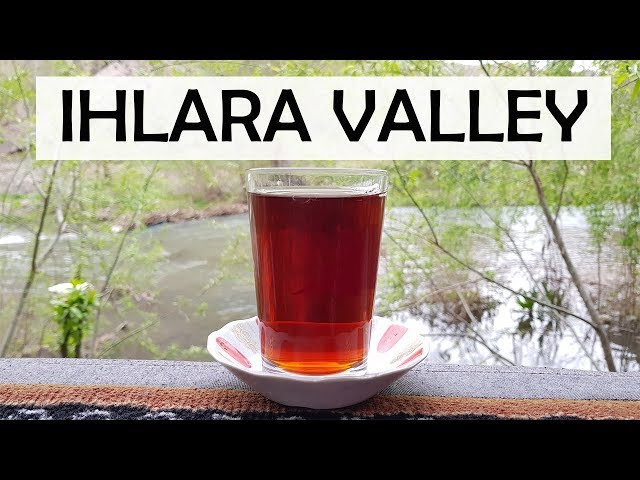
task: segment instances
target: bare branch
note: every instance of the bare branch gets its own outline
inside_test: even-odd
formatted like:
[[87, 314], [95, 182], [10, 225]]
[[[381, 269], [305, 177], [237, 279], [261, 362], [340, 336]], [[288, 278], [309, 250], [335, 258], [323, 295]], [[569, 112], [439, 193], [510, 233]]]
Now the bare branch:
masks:
[[569, 322], [566, 322], [565, 324], [574, 337], [576, 341], [581, 348], [585, 355], [589, 360], [592, 366], [596, 371], [601, 371], [597, 363], [591, 354], [588, 349], [581, 340]]
[[[475, 342], [476, 341], [486, 348], [493, 355], [500, 360], [512, 366], [516, 366], [515, 362], [514, 362], [500, 354], [497, 350], [490, 346], [486, 340], [474, 329], [465, 321], [465, 328], [473, 333]], [[479, 323], [478, 319], [474, 316], [466, 300], [459, 289], [456, 289], [456, 292], [469, 318], [472, 322]], [[460, 319], [463, 321], [465, 319]]]
[[557, 223], [557, 221], [562, 204], [564, 194], [568, 176], [569, 172], [568, 162], [565, 160], [563, 160], [564, 170], [564, 174], [559, 195], [558, 201], [555, 212], [554, 219]]
[[474, 202], [475, 204], [508, 239], [512, 246], [514, 252], [527, 273], [533, 285], [536, 286], [537, 282], [533, 273], [524, 259], [521, 252], [510, 231], [491, 215], [485, 207], [479, 202], [475, 196], [467, 187], [464, 183], [459, 181], [457, 176], [452, 175], [454, 179], [465, 191]]
[[[142, 202], [138, 202], [138, 206], [132, 215], [128, 224], [125, 228], [118, 246], [113, 260], [99, 293], [103, 296], [107, 290], [113, 274], [119, 262], [120, 256], [127, 238], [133, 227], [140, 212]], [[91, 350], [91, 356], [95, 355], [95, 351], [96, 347], [102, 309], [102, 305], [104, 304], [104, 298], [97, 306], [96, 318], [94, 325], [94, 329]], [[147, 176], [143, 185], [141, 195], [142, 193], [143, 198], [147, 191], [151, 181], [156, 172], [159, 161], [156, 159], [151, 170]]]
[[127, 340], [140, 333], [152, 326], [158, 323], [156, 321], [147, 322], [136, 329], [135, 329], [128, 334], [117, 340], [111, 344], [106, 348], [99, 353], [98, 358], [102, 358], [108, 353], [115, 348]]
[[512, 67], [508, 65], [506, 65], [506, 62], [501, 63], [495, 60], [492, 60], [492, 62], [500, 68], [502, 68], [506, 69], [512, 73], [516, 75], [519, 75], [520, 73]]
[[609, 339], [599, 314], [580, 276], [575, 267], [564, 242], [564, 239], [548, 205], [540, 177], [535, 169], [535, 165], [532, 161], [527, 168], [535, 186], [538, 200], [543, 212], [568, 271], [587, 309], [591, 318], [591, 322], [599, 337], [607, 365], [610, 371], [616, 371], [616, 368]]
[[38, 183], [38, 182], [34, 174], [33, 162], [32, 162], [30, 154], [28, 154], [28, 157], [31, 163], [31, 168], [27, 176], [30, 176], [32, 180], [33, 185], [37, 192], [43, 200], [46, 196], [45, 192], [42, 189]]
[[526, 163], [524, 161], [520, 160], [503, 160], [501, 161], [519, 166], [521, 166], [526, 167]]
[[22, 165], [26, 159], [24, 156], [19, 162], [16, 168], [13, 172], [6, 186], [2, 200], [0, 211], [3, 215], [5, 212], [6, 204], [6, 200], [9, 194], [12, 185]]
[[637, 77], [635, 77], [628, 81], [623, 83], [611, 91], [614, 93], [636, 82], [636, 81], [640, 81], [640, 78], [636, 76]]
[[396, 160], [394, 158], [393, 163], [396, 171], [402, 184], [403, 189], [409, 197], [412, 202], [418, 209], [429, 228], [433, 237], [434, 241], [437, 246], [438, 243], [438, 238], [431, 222], [424, 211], [420, 206], [417, 201], [408, 188], [407, 182], [404, 177], [400, 171]]
[[[438, 248], [440, 251], [467, 269], [475, 273], [488, 282], [506, 290], [514, 294], [534, 302], [538, 304], [566, 314], [582, 321], [597, 329], [597, 327], [589, 320], [579, 315], [564, 308], [527, 295], [525, 293], [517, 291], [489, 277], [457, 256], [439, 243], [432, 226], [431, 222], [427, 216], [425, 211], [412, 195], [408, 188], [406, 181], [401, 181], [402, 187], [404, 191], [425, 220], [434, 238], [430, 239], [421, 236], [424, 240]], [[395, 160], [393, 161], [399, 176], [403, 179]]]
[[30, 109], [23, 87], [21, 78], [16, 65], [15, 61], [12, 60], [12, 65], [16, 79], [23, 103], [25, 111], [26, 118], [30, 118], [31, 114], [30, 113]]
[[5, 219], [9, 222], [13, 224], [17, 225], [23, 228], [33, 234], [35, 234], [35, 232], [31, 227], [31, 226], [24, 222], [21, 218], [14, 215], [4, 214], [0, 214], [0, 218], [4, 218]]
[[437, 244], [431, 240], [415, 233], [412, 233], [437, 248], [443, 253], [468, 270], [474, 273], [484, 280], [505, 290], [513, 294], [534, 302], [540, 305], [557, 311], [565, 314], [582, 321], [595, 328], [591, 321], [563, 307], [549, 303], [537, 298], [530, 296], [523, 292], [517, 291], [506, 285], [486, 275], [457, 256], [440, 244]]
[[491, 76], [489, 72], [485, 66], [482, 60], [479, 60], [480, 65], [482, 69], [486, 75], [486, 76], [490, 77]]
[[29, 272], [13, 318], [1, 344], [0, 349], [0, 357], [6, 356], [9, 347], [20, 319], [33, 283], [38, 272], [38, 262], [37, 262], [40, 244], [40, 238], [42, 234], [53, 188], [55, 177], [60, 160], [55, 160], [53, 166], [39, 221], [39, 224], [34, 237], [34, 246], [31, 257], [31, 263]]
[[76, 185], [78, 177], [77, 169], [74, 173], [72, 180], [70, 193], [64, 207], [61, 220], [58, 224], [58, 228], [54, 237], [47, 248], [38, 261], [39, 266], [43, 264], [52, 253], [60, 238], [67, 224], [67, 219], [70, 207], [75, 196]]
[[473, 339], [484, 347], [494, 356], [499, 360], [511, 366], [515, 366], [516, 363], [498, 352], [497, 350], [490, 346], [486, 340], [474, 329], [467, 325], [466, 324], [466, 329], [472, 332], [474, 334], [468, 337]]

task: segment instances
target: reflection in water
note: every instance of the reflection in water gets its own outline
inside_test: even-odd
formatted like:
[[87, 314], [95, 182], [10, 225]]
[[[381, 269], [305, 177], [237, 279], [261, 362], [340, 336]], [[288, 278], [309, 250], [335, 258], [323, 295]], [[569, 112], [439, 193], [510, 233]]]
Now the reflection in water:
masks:
[[[599, 341], [594, 330], [584, 322], [537, 305], [485, 281], [479, 281], [476, 275], [462, 275], [459, 279], [452, 270], [434, 268], [432, 264], [442, 264], [434, 253], [423, 246], [409, 252], [400, 260], [405, 288], [403, 299], [388, 307], [394, 317], [415, 326], [433, 339], [431, 361], [476, 364], [500, 364], [606, 370]], [[495, 218], [509, 217], [498, 222], [511, 226], [509, 240], [500, 245], [483, 229], [492, 226], [480, 211], [467, 212], [467, 218], [461, 217], [459, 211], [439, 212], [438, 222], [449, 225], [469, 223], [477, 227], [471, 235], [469, 257], [473, 266], [514, 290], [533, 295], [532, 284], [537, 284], [542, 300], [566, 308], [586, 318], [587, 314], [577, 293], [566, 275], [560, 255], [545, 233], [542, 222], [533, 207], [492, 212]], [[605, 244], [598, 254], [592, 244], [587, 222], [582, 212], [575, 209], [567, 209], [558, 217], [567, 247], [582, 277], [604, 305], [616, 305], [618, 290], [625, 275], [621, 250]], [[600, 312], [604, 320], [611, 323], [610, 329], [616, 363], [621, 370], [639, 370], [640, 339], [637, 321], [623, 322], [620, 315], [612, 310]], [[414, 208], [393, 209], [388, 217], [387, 228], [391, 238], [399, 232], [411, 232], [405, 238], [421, 239], [416, 226], [422, 222]], [[387, 256], [386, 263], [398, 269], [398, 262], [392, 254]]]
[[[388, 213], [379, 276], [376, 312], [413, 325], [433, 340], [428, 361], [470, 364], [508, 364], [606, 370], [599, 344], [593, 329], [578, 320], [567, 321], [554, 314], [518, 304], [516, 296], [473, 276], [462, 275], [450, 269], [438, 269], [442, 262], [426, 257], [418, 228], [410, 227], [417, 213], [412, 208], [393, 208]], [[159, 323], [147, 332], [158, 346], [176, 344], [181, 347], [204, 346], [208, 334], [229, 321], [250, 317], [256, 314], [247, 214], [159, 226], [137, 234], [140, 241], [159, 241], [165, 253], [155, 278], [156, 297], [144, 309], [157, 314]], [[577, 313], [587, 316], [570, 285], [564, 279], [561, 263], [534, 210], [521, 209], [511, 230], [513, 239], [530, 271], [524, 268], [509, 244], [499, 246], [479, 230], [473, 235], [469, 255], [475, 267], [490, 273], [515, 290], [531, 290], [531, 275], [550, 284], [550, 291]], [[624, 276], [621, 253], [611, 246], [603, 248], [598, 257], [591, 243], [587, 224], [581, 212], [567, 209], [559, 217], [569, 250], [583, 277], [594, 290], [598, 283], [610, 287], [597, 294], [607, 297]], [[18, 294], [26, 269], [25, 260], [30, 247], [17, 241], [23, 232], [5, 232], [0, 242], [0, 258], [8, 267], [0, 281], [0, 288], [6, 294]], [[626, 363], [626, 370], [638, 370], [639, 341], [636, 321], [624, 327], [615, 315], [602, 312], [613, 324], [611, 339], [615, 342], [617, 363]], [[402, 260], [403, 294], [394, 299], [389, 274], [398, 268], [398, 249], [390, 239], [408, 231], [419, 234], [404, 236], [408, 250]], [[63, 281], [73, 260], [66, 255], [58, 255], [47, 267], [52, 278]], [[123, 357], [148, 358], [149, 352], [128, 341], [117, 353]], [[438, 212], [439, 222], [463, 222], [457, 212]], [[121, 318], [111, 318], [111, 328], [121, 322]], [[142, 320], [134, 316], [126, 319], [132, 324]], [[62, 239], [61, 243], [76, 241], [72, 236]], [[33, 292], [47, 302], [44, 292]], [[513, 211], [505, 209], [507, 215], [514, 216]], [[475, 213], [474, 224], [481, 215]]]

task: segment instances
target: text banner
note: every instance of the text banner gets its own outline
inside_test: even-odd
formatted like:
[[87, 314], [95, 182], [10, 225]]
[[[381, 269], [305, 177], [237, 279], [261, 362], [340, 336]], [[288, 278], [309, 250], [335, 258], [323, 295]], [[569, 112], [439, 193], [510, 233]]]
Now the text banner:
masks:
[[611, 116], [611, 79], [605, 77], [117, 77], [37, 77], [36, 145], [37, 159], [100, 160], [418, 160], [610, 160]]

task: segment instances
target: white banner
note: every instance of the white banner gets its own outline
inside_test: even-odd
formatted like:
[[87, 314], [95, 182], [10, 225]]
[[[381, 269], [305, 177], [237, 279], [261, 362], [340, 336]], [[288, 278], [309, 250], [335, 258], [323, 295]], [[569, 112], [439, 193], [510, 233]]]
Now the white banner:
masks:
[[67, 159], [72, 160], [386, 160], [486, 160], [605, 160], [610, 159], [611, 81], [606, 77], [121, 77], [38, 77], [36, 107], [36, 155], [39, 160]]

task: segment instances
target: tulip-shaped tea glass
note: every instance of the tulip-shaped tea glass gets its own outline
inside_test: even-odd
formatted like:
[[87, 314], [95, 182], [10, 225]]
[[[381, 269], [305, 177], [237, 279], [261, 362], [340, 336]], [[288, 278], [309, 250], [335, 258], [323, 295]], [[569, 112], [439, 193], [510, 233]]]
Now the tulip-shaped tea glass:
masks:
[[247, 182], [255, 281], [263, 367], [267, 370], [319, 375], [350, 371], [356, 372], [365, 369], [369, 343], [385, 200], [388, 184], [388, 176], [386, 170], [331, 168], [258, 168], [247, 171]]

